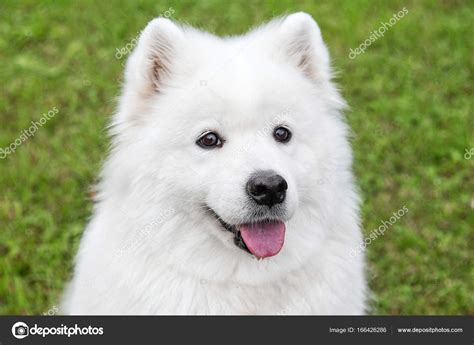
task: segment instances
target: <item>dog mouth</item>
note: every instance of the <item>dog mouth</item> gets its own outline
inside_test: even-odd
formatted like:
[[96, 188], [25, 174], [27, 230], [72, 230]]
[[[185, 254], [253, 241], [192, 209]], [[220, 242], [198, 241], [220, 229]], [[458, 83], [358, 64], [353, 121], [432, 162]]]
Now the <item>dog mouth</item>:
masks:
[[209, 208], [210, 213], [221, 225], [225, 230], [234, 234], [234, 244], [239, 248], [251, 254], [257, 258], [261, 259], [277, 255], [283, 247], [286, 227], [284, 222], [280, 220], [270, 219], [261, 219], [236, 225], [234, 225], [227, 223], [213, 210]]

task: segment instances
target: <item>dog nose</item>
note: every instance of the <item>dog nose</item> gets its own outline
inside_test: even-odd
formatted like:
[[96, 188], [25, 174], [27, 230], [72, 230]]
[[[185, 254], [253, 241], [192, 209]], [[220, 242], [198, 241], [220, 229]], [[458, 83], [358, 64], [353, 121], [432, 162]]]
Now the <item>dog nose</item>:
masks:
[[263, 172], [258, 172], [251, 177], [247, 183], [246, 187], [247, 193], [253, 200], [259, 204], [271, 207], [276, 204], [282, 203], [285, 199], [286, 193], [288, 186], [286, 181], [284, 178], [272, 171], [261, 171]]

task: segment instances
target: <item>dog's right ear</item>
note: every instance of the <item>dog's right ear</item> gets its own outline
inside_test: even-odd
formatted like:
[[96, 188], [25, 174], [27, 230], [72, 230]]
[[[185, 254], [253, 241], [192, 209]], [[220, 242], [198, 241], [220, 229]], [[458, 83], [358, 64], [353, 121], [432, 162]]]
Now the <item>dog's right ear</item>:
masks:
[[182, 29], [170, 20], [165, 18], [156, 18], [149, 22], [145, 29], [141, 32], [138, 44], [128, 62], [125, 77], [127, 83], [131, 83], [136, 91], [137, 91], [143, 96], [148, 96], [160, 91], [168, 78], [173, 74], [173, 61], [176, 56], [184, 37]]
[[[266, 42], [272, 43], [269, 49], [273, 58], [278, 58], [282, 61], [294, 66], [313, 82], [321, 83], [325, 83], [329, 81], [331, 77], [328, 49], [324, 43], [319, 26], [316, 22], [309, 14], [302, 12], [298, 12], [273, 21], [264, 26], [262, 31], [268, 35], [261, 35]], [[266, 46], [264, 41], [261, 46]]]

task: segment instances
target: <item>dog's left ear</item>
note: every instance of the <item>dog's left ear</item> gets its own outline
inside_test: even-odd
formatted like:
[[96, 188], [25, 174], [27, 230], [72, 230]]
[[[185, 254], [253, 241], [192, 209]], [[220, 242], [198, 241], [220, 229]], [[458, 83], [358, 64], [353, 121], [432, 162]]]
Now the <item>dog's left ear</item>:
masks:
[[281, 23], [278, 27], [278, 37], [275, 42], [277, 46], [277, 50], [282, 57], [299, 69], [308, 77], [312, 80], [317, 82], [330, 80], [330, 70], [329, 53], [327, 48], [323, 41], [319, 27], [312, 17], [308, 14], [303, 12], [299, 12], [290, 15], [283, 19]]

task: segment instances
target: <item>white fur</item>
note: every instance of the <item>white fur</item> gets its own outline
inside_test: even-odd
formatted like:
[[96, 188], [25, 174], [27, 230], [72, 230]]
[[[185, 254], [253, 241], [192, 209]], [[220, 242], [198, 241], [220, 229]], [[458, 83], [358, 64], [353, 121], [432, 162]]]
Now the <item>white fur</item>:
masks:
[[[351, 256], [351, 252], [362, 240], [359, 224], [359, 201], [351, 171], [352, 154], [347, 138], [348, 131], [341, 114], [344, 103], [331, 81], [329, 55], [316, 22], [306, 13], [297, 13], [273, 21], [242, 36], [221, 38], [159, 18], [148, 24], [127, 64], [125, 83], [112, 128], [113, 148], [103, 170], [98, 199], [92, 219], [85, 232], [76, 261], [75, 274], [64, 297], [63, 312], [69, 314], [363, 314], [366, 308], [366, 287], [363, 256]], [[205, 211], [205, 205], [211, 206], [227, 223], [237, 223], [246, 217], [248, 204], [243, 187], [250, 174], [259, 169], [276, 171], [288, 181], [285, 245], [279, 254], [259, 261], [233, 244], [233, 236]], [[205, 150], [195, 144], [197, 137], [206, 129], [218, 130], [227, 140], [221, 149]], [[282, 123], [288, 125], [294, 134], [288, 144], [277, 143], [272, 136], [273, 127]]]

